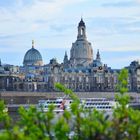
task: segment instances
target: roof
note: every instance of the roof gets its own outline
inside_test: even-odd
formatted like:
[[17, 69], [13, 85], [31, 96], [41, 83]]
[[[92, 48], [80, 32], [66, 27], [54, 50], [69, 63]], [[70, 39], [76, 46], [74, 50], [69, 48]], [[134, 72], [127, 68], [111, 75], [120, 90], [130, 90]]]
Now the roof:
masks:
[[24, 57], [23, 64], [25, 65], [29, 63], [36, 63], [38, 61], [42, 61], [42, 57], [40, 53], [37, 49], [33, 48], [31, 48], [31, 49], [27, 51]]
[[84, 26], [85, 28], [85, 23], [81, 17], [81, 21], [79, 22], [79, 26]]

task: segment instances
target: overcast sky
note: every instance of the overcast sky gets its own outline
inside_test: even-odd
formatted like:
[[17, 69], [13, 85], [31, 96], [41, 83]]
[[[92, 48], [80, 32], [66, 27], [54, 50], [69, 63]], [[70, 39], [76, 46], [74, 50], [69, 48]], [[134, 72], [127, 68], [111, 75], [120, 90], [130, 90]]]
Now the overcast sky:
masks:
[[140, 59], [140, 0], [0, 0], [0, 56], [2, 63], [5, 63], [17, 65], [22, 65], [23, 59], [26, 52], [28, 50], [31, 48], [31, 41], [35, 39], [35, 48], [39, 50], [42, 55], [44, 63], [49, 63], [50, 59], [57, 58], [58, 62], [62, 62], [65, 51], [67, 51], [69, 57], [69, 55], [72, 42], [75, 42], [77, 35], [77, 27], [79, 20], [80, 22], [81, 15], [86, 24], [88, 41], [92, 43], [94, 59], [98, 48], [100, 50], [102, 62], [113, 68], [121, 68], [130, 64], [131, 61]]

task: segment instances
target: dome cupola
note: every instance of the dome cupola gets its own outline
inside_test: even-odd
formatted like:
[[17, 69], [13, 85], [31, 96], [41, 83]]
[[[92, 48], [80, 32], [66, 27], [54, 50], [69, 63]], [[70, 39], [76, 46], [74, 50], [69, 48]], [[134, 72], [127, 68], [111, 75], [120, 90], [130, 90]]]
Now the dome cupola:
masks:
[[42, 66], [43, 64], [42, 56], [41, 56], [40, 52], [36, 49], [34, 47], [34, 41], [32, 41], [32, 48], [27, 51], [24, 57], [23, 64], [25, 66], [34, 66], [32, 65], [38, 66]]
[[81, 17], [81, 21], [79, 23], [78, 27], [83, 26], [84, 28], [85, 26], [86, 28], [85, 23]]
[[85, 23], [81, 17], [81, 20], [78, 25], [78, 31], [77, 40], [86, 40], [86, 27]]
[[92, 47], [90, 42], [88, 42], [86, 35], [86, 26], [82, 18], [81, 19], [81, 20], [78, 25], [78, 32], [77, 39], [73, 44], [72, 42], [72, 47], [70, 53], [70, 62], [72, 66], [77, 66], [75, 67], [80, 66], [80, 67], [83, 66], [89, 66], [89, 64], [91, 64], [93, 60], [93, 52]]

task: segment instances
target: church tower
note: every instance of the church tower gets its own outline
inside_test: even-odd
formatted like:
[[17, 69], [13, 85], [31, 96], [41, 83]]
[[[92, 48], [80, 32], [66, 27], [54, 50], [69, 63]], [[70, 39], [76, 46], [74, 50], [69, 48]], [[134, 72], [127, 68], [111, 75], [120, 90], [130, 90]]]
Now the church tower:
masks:
[[100, 49], [98, 49], [96, 57], [96, 60], [101, 61], [99, 50]]
[[72, 47], [70, 53], [70, 62], [71, 66], [76, 67], [82, 67], [89, 66], [89, 64], [91, 64], [93, 60], [93, 52], [92, 48], [91, 43], [87, 41], [86, 32], [86, 27], [85, 23], [81, 17], [81, 20], [78, 25], [78, 32], [77, 39], [73, 44], [72, 42]]
[[96, 58], [97, 59], [93, 60], [93, 67], [100, 67], [104, 65], [102, 64], [99, 50], [97, 50]]
[[64, 68], [68, 68], [69, 64], [69, 62], [67, 52], [65, 52], [64, 59], [63, 60]]
[[85, 40], [86, 38], [86, 27], [84, 22], [82, 18], [81, 17], [81, 21], [79, 23], [78, 28], [78, 32], [77, 39], [80, 40], [80, 39], [83, 40], [81, 39]]

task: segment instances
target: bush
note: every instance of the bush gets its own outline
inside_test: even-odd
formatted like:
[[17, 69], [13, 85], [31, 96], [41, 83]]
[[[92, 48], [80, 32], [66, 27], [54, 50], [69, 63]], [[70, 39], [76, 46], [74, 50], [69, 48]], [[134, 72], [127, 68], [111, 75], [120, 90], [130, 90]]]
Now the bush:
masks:
[[3, 128], [0, 132], [0, 140], [70, 140], [68, 139], [77, 140], [129, 140], [127, 139], [136, 140], [140, 140], [140, 111], [131, 109], [127, 105], [129, 101], [129, 96], [123, 93], [127, 92], [127, 80], [128, 74], [127, 70], [123, 69], [119, 75], [119, 84], [117, 87], [121, 93], [116, 95], [116, 99], [118, 102], [118, 107], [113, 109], [112, 119], [109, 118], [109, 116], [105, 115], [104, 112], [100, 112], [96, 110], [86, 110], [80, 105], [80, 101], [72, 91], [66, 88], [62, 85], [58, 83], [54, 86], [58, 89], [62, 91], [73, 99], [73, 103], [71, 105], [71, 111], [65, 110], [63, 114], [58, 116], [57, 119], [53, 111], [55, 106], [49, 106], [49, 111], [45, 113], [37, 111], [36, 107], [32, 106], [27, 110], [22, 107], [19, 110], [20, 118], [16, 124], [12, 124], [12, 120], [6, 112], [4, 111], [5, 107], [3, 101], [0, 101], [0, 121]]

